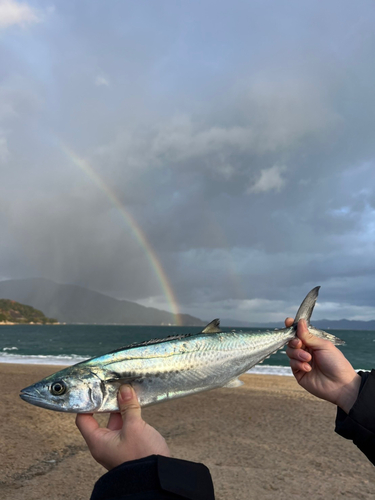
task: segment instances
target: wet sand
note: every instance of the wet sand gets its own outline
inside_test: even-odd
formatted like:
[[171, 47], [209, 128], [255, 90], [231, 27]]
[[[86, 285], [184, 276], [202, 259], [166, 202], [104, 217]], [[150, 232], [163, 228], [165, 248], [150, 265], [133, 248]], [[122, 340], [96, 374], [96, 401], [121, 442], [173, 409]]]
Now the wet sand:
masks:
[[[291, 377], [247, 375], [241, 377], [246, 384], [237, 389], [221, 389], [144, 409], [142, 416], [165, 436], [174, 457], [205, 463], [211, 469], [217, 500], [288, 499], [369, 499], [375, 497], [375, 479], [374, 468], [354, 445], [334, 433], [335, 407], [304, 392]], [[58, 413], [31, 406], [18, 398], [19, 390], [56, 371], [59, 366], [0, 364], [1, 403], [0, 408], [1, 431], [0, 436], [0, 498], [10, 500], [62, 500], [68, 498], [79, 500], [89, 499], [94, 483], [106, 471], [92, 459], [74, 423], [74, 415]], [[105, 423], [107, 416], [100, 416], [101, 421]]]

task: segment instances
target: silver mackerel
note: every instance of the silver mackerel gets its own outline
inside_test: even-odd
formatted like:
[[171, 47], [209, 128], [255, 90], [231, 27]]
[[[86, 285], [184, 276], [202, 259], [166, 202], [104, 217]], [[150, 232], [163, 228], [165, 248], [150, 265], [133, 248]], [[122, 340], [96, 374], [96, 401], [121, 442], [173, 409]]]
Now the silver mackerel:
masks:
[[98, 357], [93, 358], [62, 370], [21, 391], [20, 397], [31, 404], [52, 410], [75, 413], [118, 412], [117, 393], [120, 385], [126, 383], [133, 386], [138, 396], [141, 406], [145, 406], [180, 397], [220, 387], [235, 387], [242, 384], [237, 377], [279, 350], [295, 336], [297, 323], [302, 317], [306, 320], [310, 331], [315, 335], [329, 340], [335, 344], [342, 344], [341, 339], [310, 326], [310, 319], [320, 287], [317, 287], [310, 291], [302, 303], [296, 315], [294, 324], [288, 328], [257, 333], [250, 332], [224, 333], [219, 330], [219, 320], [215, 320], [199, 333], [153, 340], [131, 345]]

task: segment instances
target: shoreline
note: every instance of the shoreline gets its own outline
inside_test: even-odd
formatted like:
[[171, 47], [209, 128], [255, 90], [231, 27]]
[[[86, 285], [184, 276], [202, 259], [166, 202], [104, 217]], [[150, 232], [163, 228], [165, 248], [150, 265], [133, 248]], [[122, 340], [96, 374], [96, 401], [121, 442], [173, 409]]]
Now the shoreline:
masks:
[[1, 321], [0, 322], [0, 326], [18, 325], [18, 326], [22, 325], [23, 326], [32, 325], [43, 326], [60, 325], [65, 323], [63, 323], [56, 322], [50, 323], [29, 322], [27, 323], [19, 322]]

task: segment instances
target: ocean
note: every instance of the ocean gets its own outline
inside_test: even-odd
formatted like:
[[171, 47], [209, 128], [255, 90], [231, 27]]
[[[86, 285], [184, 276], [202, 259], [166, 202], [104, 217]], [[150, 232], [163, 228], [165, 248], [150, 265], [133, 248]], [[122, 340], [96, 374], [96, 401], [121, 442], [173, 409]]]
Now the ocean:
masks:
[[[0, 362], [14, 363], [37, 364], [70, 365], [91, 357], [100, 355], [133, 343], [154, 338], [163, 338], [170, 335], [200, 332], [198, 327], [148, 326], [98, 325], [0, 325]], [[329, 331], [344, 340], [347, 344], [339, 347], [352, 364], [355, 369], [371, 370], [375, 365], [375, 331], [335, 330]], [[282, 350], [252, 369], [249, 373], [292, 375], [285, 350]], [[251, 331], [256, 332], [260, 329], [243, 329], [243, 331]], [[232, 331], [232, 328], [223, 328], [223, 331]], [[242, 331], [238, 327], [235, 331]]]

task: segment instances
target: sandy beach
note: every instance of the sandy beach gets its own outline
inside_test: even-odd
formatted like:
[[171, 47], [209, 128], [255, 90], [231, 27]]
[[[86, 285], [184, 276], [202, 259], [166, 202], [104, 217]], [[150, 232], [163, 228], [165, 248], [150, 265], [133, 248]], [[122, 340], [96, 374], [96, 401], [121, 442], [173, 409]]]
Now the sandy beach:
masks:
[[[304, 392], [291, 377], [246, 375], [241, 378], [245, 383], [242, 387], [234, 389], [221, 389], [144, 409], [142, 416], [165, 436], [175, 457], [205, 463], [210, 469], [214, 481], [217, 500], [282, 499], [369, 499], [375, 497], [375, 477], [373, 467], [355, 446], [334, 433], [335, 408], [330, 404], [312, 397]], [[0, 444], [0, 498], [10, 500], [36, 500], [89, 499], [94, 483], [106, 471], [92, 459], [74, 423], [74, 415], [51, 412], [27, 404], [18, 397], [19, 390], [56, 371], [58, 366], [0, 364], [1, 401], [0, 410], [1, 425]], [[108, 417], [102, 415], [99, 419], [104, 423]]]

